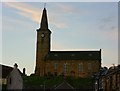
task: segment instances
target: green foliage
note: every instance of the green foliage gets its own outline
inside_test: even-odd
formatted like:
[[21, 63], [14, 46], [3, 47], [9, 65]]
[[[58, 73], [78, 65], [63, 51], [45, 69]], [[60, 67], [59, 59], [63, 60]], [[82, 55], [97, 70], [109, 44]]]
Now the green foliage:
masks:
[[88, 87], [92, 85], [92, 79], [90, 78], [77, 78], [71, 77], [67, 77], [66, 79], [68, 83], [70, 83], [73, 87], [77, 88], [84, 87]]
[[24, 84], [31, 85], [39, 85], [44, 83], [42, 82], [44, 82], [46, 78], [44, 77], [32, 76], [24, 76], [23, 78]]
[[53, 77], [50, 79], [48, 79], [45, 81], [46, 85], [50, 87], [56, 85], [60, 84], [63, 80], [61, 77]]
[[30, 85], [34, 86], [33, 85], [37, 86], [44, 85], [44, 84], [48, 87], [55, 86], [53, 85], [60, 84], [62, 82], [62, 78], [58, 76], [57, 78], [57, 76], [49, 78], [47, 77], [31, 76], [24, 76], [23, 78], [24, 84]]
[[[46, 77], [32, 76], [24, 76], [23, 78], [24, 84], [26, 84], [30, 86], [30, 85], [35, 86], [45, 85], [47, 87], [52, 87], [56, 85], [56, 86], [63, 82], [64, 78], [63, 80], [63, 77], [59, 76]], [[65, 80], [74, 87], [77, 88], [79, 88], [84, 87], [82, 88], [87, 87], [88, 87], [92, 85], [92, 79], [90, 78], [78, 78], [70, 77], [66, 77]]]

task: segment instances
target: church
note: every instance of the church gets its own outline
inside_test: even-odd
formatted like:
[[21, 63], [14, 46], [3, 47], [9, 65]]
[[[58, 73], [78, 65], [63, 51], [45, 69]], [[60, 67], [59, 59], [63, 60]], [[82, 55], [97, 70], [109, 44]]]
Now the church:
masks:
[[50, 74], [55, 75], [73, 76], [76, 77], [91, 77], [92, 74], [99, 71], [99, 70], [101, 66], [101, 48], [100, 50], [92, 51], [51, 51], [51, 32], [48, 27], [47, 12], [46, 8], [44, 7], [42, 14], [42, 16], [40, 24], [40, 28], [38, 29], [37, 30], [37, 35], [36, 52], [36, 60], [35, 75], [40, 76], [45, 76]]

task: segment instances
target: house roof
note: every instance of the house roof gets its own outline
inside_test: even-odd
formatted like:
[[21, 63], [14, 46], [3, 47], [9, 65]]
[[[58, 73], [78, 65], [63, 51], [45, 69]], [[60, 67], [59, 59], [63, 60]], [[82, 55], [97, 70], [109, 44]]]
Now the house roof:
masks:
[[[2, 78], [6, 78], [10, 73], [13, 69], [13, 67], [2, 65], [0, 63], [0, 72], [2, 72]], [[19, 71], [22, 76], [23, 74], [18, 68], [18, 72]]]
[[101, 60], [101, 51], [51, 51], [46, 55], [45, 60]]
[[55, 88], [55, 91], [58, 90], [56, 91], [64, 89], [71, 91], [73, 91], [74, 88], [68, 83], [66, 81], [62, 81], [64, 82], [60, 84]]
[[11, 74], [10, 73], [13, 69], [13, 68], [8, 66], [2, 65], [0, 63], [0, 72], [2, 72], [2, 78], [5, 78], [9, 75], [7, 74]]

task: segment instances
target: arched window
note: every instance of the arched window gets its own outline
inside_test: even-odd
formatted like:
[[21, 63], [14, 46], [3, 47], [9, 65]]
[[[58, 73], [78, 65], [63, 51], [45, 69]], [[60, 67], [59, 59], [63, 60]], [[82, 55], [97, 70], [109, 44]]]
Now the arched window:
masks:
[[64, 63], [64, 73], [67, 73], [68, 69], [68, 64], [66, 63]]
[[83, 65], [84, 64], [80, 63], [78, 65], [78, 71], [81, 72], [83, 71]]
[[58, 66], [58, 63], [54, 63], [54, 70], [57, 70]]
[[92, 63], [88, 63], [88, 70], [91, 71], [92, 69]]

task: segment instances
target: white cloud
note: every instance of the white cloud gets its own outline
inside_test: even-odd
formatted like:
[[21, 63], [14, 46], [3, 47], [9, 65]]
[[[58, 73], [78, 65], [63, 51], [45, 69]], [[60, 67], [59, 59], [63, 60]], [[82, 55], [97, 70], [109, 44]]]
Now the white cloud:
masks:
[[19, 10], [17, 13], [25, 17], [27, 17], [31, 19], [36, 22], [40, 22], [38, 21], [40, 18], [39, 19], [40, 15], [38, 12], [40, 11], [40, 10], [29, 5], [21, 2], [10, 2], [12, 3], [8, 2], [10, 3], [6, 3], [4, 4], [15, 9]]
[[[41, 16], [42, 12], [43, 11], [39, 11], [41, 10], [36, 8], [32, 6], [31, 6], [28, 4], [26, 4], [22, 2], [10, 2], [8, 3], [4, 3], [6, 6], [11, 7], [17, 10], [18, 10], [17, 13], [18, 14], [24, 17], [26, 17], [30, 19], [35, 22], [39, 23], [40, 21]], [[50, 19], [49, 23], [50, 21], [50, 24], [58, 28], [65, 28], [66, 26], [65, 22], [60, 22], [59, 20], [61, 19], [57, 18], [56, 20], [57, 15], [54, 15], [52, 11], [51, 13], [50, 11], [48, 19], [49, 18]], [[66, 9], [65, 10], [70, 10], [68, 8]], [[62, 9], [64, 10], [64, 8]]]

